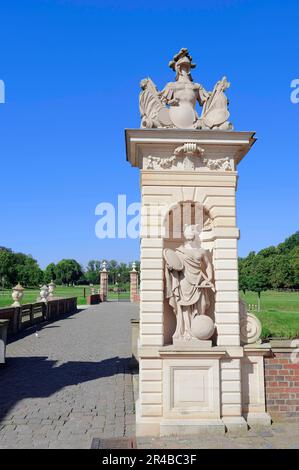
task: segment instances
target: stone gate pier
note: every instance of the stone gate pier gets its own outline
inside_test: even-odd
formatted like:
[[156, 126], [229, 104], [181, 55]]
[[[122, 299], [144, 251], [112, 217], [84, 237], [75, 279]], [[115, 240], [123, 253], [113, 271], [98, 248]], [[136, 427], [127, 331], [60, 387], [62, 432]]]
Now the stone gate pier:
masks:
[[[136, 423], [137, 435], [191, 434], [211, 430], [222, 433], [227, 428], [244, 428], [253, 423], [271, 424], [265, 409], [264, 376], [264, 357], [269, 349], [259, 344], [260, 324], [239, 299], [237, 242], [239, 238], [236, 216], [237, 167], [255, 141], [254, 132], [236, 132], [228, 120], [227, 100], [224, 93], [229, 85], [225, 77], [216, 84], [212, 92], [207, 92], [200, 84], [194, 83], [189, 70], [195, 66], [187, 49], [182, 49], [169, 64], [176, 73], [175, 82], [169, 82], [161, 93], [150, 79], [142, 80], [140, 99], [141, 129], [126, 129], [127, 158], [132, 166], [140, 168], [142, 209], [141, 222], [141, 265], [139, 358], [140, 372], [139, 397], [136, 406]], [[195, 110], [196, 101], [203, 107], [201, 117]]]

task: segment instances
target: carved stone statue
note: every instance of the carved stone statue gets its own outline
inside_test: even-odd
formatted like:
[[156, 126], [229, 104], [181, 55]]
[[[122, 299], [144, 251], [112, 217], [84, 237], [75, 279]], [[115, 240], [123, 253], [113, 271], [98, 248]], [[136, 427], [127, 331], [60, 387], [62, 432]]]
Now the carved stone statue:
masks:
[[172, 340], [180, 340], [189, 341], [193, 339], [202, 340], [208, 340], [214, 334], [214, 323], [210, 316], [213, 312], [215, 291], [213, 280], [213, 268], [210, 256], [210, 252], [202, 248], [200, 241], [198, 227], [197, 225], [186, 225], [184, 231], [185, 243], [175, 250], [167, 249], [164, 250], [166, 286], [166, 297], [176, 316], [176, 329]]
[[[144, 79], [140, 82], [141, 91], [139, 99], [139, 103], [141, 116], [141, 127], [148, 128], [172, 128], [217, 129], [230, 130], [234, 127], [228, 121], [229, 116], [228, 107], [228, 100], [224, 93], [230, 85], [225, 76], [221, 80], [217, 82], [212, 92], [206, 91], [201, 84], [194, 83], [190, 72], [196, 65], [192, 62], [192, 58], [189, 54], [188, 49], [182, 48], [168, 65], [176, 72], [175, 82], [169, 82], [165, 87], [163, 91], [159, 92], [150, 78]], [[197, 101], [203, 108], [200, 118], [195, 108]]]

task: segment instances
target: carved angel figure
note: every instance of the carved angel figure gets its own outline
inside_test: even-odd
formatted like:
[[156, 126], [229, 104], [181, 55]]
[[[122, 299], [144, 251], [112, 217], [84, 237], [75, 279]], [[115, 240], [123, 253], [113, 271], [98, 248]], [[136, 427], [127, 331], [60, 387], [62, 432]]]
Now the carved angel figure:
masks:
[[[150, 78], [142, 80], [140, 84], [142, 90], [140, 94], [139, 102], [141, 117], [141, 127], [154, 128], [152, 127], [210, 129], [219, 128], [227, 130], [232, 129], [232, 125], [227, 122], [229, 115], [228, 108], [228, 101], [223, 92], [230, 86], [225, 77], [216, 84], [212, 92], [206, 91], [202, 85], [198, 83], [194, 83], [191, 74], [191, 69], [197, 66], [192, 62], [192, 58], [189, 54], [188, 49], [182, 48], [168, 65], [176, 72], [175, 82], [169, 82], [160, 93]], [[202, 115], [199, 117], [195, 108], [197, 102], [203, 109]]]

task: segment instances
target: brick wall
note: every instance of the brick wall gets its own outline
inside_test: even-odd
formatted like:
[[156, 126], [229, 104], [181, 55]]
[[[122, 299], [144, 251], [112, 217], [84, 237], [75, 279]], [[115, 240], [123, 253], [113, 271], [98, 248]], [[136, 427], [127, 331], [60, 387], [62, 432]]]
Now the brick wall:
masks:
[[265, 382], [266, 404], [267, 410], [275, 422], [275, 419], [299, 419], [299, 363], [292, 362], [291, 357], [292, 351], [288, 352], [278, 352], [272, 349], [272, 357], [265, 357]]
[[139, 303], [140, 301], [140, 296], [137, 292], [136, 294], [134, 294], [131, 301], [135, 303]]

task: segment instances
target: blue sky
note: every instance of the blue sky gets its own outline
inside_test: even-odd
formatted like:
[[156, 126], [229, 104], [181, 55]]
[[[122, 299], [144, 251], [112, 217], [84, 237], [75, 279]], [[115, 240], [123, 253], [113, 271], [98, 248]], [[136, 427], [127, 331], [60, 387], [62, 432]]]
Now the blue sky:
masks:
[[139, 127], [138, 97], [140, 79], [149, 75], [160, 89], [174, 77], [167, 65], [170, 58], [182, 47], [188, 47], [197, 65], [192, 76], [209, 90], [224, 73], [232, 84], [229, 91], [231, 118], [236, 130], [256, 130], [258, 141], [240, 165], [237, 199], [238, 209], [238, 225], [241, 231], [239, 247], [240, 255], [278, 243], [298, 229], [299, 106], [290, 102], [290, 82], [299, 76], [298, 58], [299, 52], [298, 20], [299, 3], [294, 1], [224, 0], [187, 2], [169, 1], [25, 0], [2, 0], [0, 4], [0, 77], [6, 84], [6, 103], [0, 105], [0, 245], [32, 254], [43, 267], [62, 258], [74, 258], [84, 264], [90, 259], [107, 257], [125, 261], [139, 258], [139, 240], [101, 240], [95, 237], [95, 206], [102, 201], [116, 203], [117, 194], [126, 194], [128, 203], [139, 200], [139, 172], [126, 162], [124, 136], [124, 128]]

